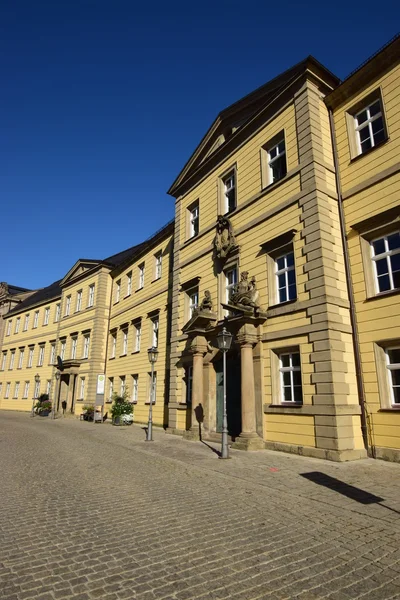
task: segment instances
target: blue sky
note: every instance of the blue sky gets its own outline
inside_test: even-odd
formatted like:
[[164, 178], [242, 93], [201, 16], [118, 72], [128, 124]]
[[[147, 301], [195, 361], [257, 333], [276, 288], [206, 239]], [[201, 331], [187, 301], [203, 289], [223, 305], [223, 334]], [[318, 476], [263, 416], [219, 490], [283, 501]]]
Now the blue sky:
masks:
[[259, 1], [145, 2], [130, 0], [3, 0], [0, 4], [0, 71], [1, 75], [0, 114], [1, 281], [32, 288], [42, 287], [63, 276], [78, 258], [103, 258], [144, 240], [174, 216], [174, 200], [165, 193], [219, 111], [311, 53], [342, 79], [394, 35], [400, 20], [400, 3], [392, 1], [373, 2], [273, 2]]

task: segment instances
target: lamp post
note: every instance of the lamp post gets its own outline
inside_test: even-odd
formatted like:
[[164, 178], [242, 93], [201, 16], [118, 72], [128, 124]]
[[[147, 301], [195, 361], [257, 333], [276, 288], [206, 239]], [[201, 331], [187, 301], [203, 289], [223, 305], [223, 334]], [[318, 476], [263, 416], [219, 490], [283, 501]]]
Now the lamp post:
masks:
[[[37, 385], [35, 385], [33, 401], [32, 406], [31, 413], [31, 417], [32, 417], [36, 416], [34, 414], [35, 399], [35, 394], [37, 387]], [[38, 374], [36, 374], [34, 378], [35, 384], [38, 384], [40, 381], [40, 375]]]
[[56, 409], [56, 405], [58, 394], [58, 385], [60, 377], [60, 371], [56, 369], [55, 376], [56, 383], [55, 388], [55, 395], [52, 404], [52, 418], [55, 419]]
[[223, 415], [222, 434], [221, 459], [229, 459], [228, 434], [227, 418], [226, 395], [226, 354], [230, 349], [233, 336], [230, 332], [229, 333], [224, 326], [222, 330], [217, 336], [218, 347], [223, 354]]
[[148, 349], [148, 357], [151, 364], [151, 389], [150, 398], [149, 415], [147, 433], [146, 437], [146, 441], [153, 441], [152, 434], [152, 407], [154, 399], [154, 365], [157, 360], [158, 356], [158, 349], [154, 346]]

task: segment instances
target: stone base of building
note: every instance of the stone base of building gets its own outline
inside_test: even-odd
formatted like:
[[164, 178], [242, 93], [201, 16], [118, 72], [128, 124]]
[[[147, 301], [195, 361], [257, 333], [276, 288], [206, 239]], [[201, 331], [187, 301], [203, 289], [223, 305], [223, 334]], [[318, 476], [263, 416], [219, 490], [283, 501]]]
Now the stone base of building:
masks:
[[263, 440], [257, 435], [246, 436], [241, 434], [231, 445], [232, 449], [242, 450], [247, 451], [252, 451], [261, 450], [265, 448], [265, 444]]
[[194, 429], [190, 429], [183, 432], [183, 437], [185, 440], [192, 441], [200, 441], [200, 436], [198, 427]]
[[378, 459], [384, 460], [386, 461], [400, 463], [400, 449], [391, 448], [383, 447], [375, 447], [375, 457]]
[[185, 432], [184, 430], [176, 428], [168, 427], [166, 427], [164, 431], [168, 434], [182, 436]]
[[336, 462], [344, 462], [369, 458], [365, 449], [353, 450], [331, 450], [305, 446], [299, 446], [285, 443], [264, 441], [264, 448], [270, 450], [278, 451], [295, 454], [303, 456], [328, 460]]

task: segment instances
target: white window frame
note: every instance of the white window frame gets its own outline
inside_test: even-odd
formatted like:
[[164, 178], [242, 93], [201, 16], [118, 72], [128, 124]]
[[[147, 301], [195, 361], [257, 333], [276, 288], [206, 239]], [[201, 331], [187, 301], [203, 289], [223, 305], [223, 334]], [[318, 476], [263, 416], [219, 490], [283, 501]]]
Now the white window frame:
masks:
[[64, 360], [66, 352], [66, 349], [67, 343], [66, 339], [62, 339], [64, 340], [60, 340], [60, 357], [63, 361]]
[[66, 317], [70, 315], [71, 303], [71, 295], [67, 295], [69, 296], [66, 296], [66, 300], [65, 311], [64, 316]]
[[44, 360], [45, 349], [45, 345], [43, 344], [39, 344], [39, 351], [38, 362], [37, 366], [43, 366]]
[[20, 317], [17, 317], [16, 319], [15, 328], [15, 332], [14, 332], [15, 334], [19, 333], [20, 325], [20, 321], [21, 321]]
[[[356, 140], [358, 155], [364, 154], [374, 147], [376, 146], [376, 144], [372, 127], [372, 123], [379, 118], [382, 118], [383, 130], [386, 139], [386, 133], [385, 120], [384, 115], [382, 109], [382, 102], [380, 98], [377, 98], [371, 102], [358, 111], [354, 116], [354, 121], [356, 136]], [[361, 144], [361, 138], [360, 133], [364, 128], [368, 127], [369, 134], [369, 138], [371, 142], [371, 148], [368, 148], [363, 152]], [[371, 107], [377, 103], [379, 103], [379, 112], [371, 117], [370, 112]], [[360, 124], [359, 125], [358, 120], [359, 115], [364, 112], [368, 113], [367, 114], [367, 120]], [[377, 142], [380, 144], [381, 142]]]
[[34, 392], [34, 399], [37, 399], [39, 397], [40, 389], [40, 379], [39, 381], [35, 381]]
[[115, 358], [116, 356], [117, 338], [117, 333], [111, 333], [111, 343], [110, 358]]
[[83, 354], [82, 358], [84, 359], [88, 359], [89, 358], [90, 344], [90, 333], [86, 334], [84, 334], [83, 339]]
[[[229, 304], [230, 299], [233, 292], [235, 288], [238, 283], [238, 264], [228, 268], [224, 271], [225, 283], [225, 304]], [[234, 277], [230, 277], [233, 273], [236, 275]], [[230, 282], [230, 278], [233, 280]]]
[[44, 320], [43, 325], [48, 325], [49, 321], [50, 313], [50, 307], [46, 307], [44, 311]]
[[[371, 257], [374, 267], [373, 266], [374, 274], [375, 290], [377, 294], [381, 293], [385, 293], [399, 289], [400, 289], [394, 286], [393, 276], [393, 272], [390, 259], [392, 255], [400, 254], [400, 248], [389, 250], [388, 241], [388, 237], [397, 233], [400, 235], [400, 231], [399, 230], [386, 234], [376, 238], [370, 241]], [[390, 285], [390, 290], [385, 290], [381, 292], [379, 288], [379, 279], [376, 262], [386, 259], [387, 266]], [[375, 251], [373, 245], [374, 242], [381, 241], [379, 240], [384, 240], [385, 252], [377, 255], [375, 255]]]
[[85, 384], [86, 382], [85, 377], [80, 377], [79, 394], [79, 400], [84, 400], [85, 388]]
[[160, 250], [155, 256], [155, 280], [160, 279], [162, 275], [162, 253]]
[[393, 389], [395, 387], [400, 389], [400, 385], [394, 385], [392, 375], [392, 371], [400, 371], [400, 363], [391, 363], [390, 361], [389, 352], [392, 350], [400, 350], [400, 346], [396, 346], [392, 347], [385, 348], [386, 361], [386, 365], [388, 373], [388, 380], [390, 392], [391, 405], [395, 407], [400, 407], [400, 401], [398, 402], [395, 401], [395, 397]]
[[159, 338], [158, 340], [159, 334], [159, 318], [158, 316], [151, 318], [152, 326], [151, 324], [152, 330], [152, 338], [151, 336], [152, 343], [152, 347], [158, 348]]
[[82, 298], [83, 292], [84, 291], [80, 290], [77, 292], [76, 303], [76, 311], [74, 312], [79, 312], [81, 311], [82, 303]]
[[34, 347], [29, 347], [28, 350], [28, 359], [27, 368], [31, 368], [33, 364], [34, 352]]
[[[268, 183], [271, 184], [279, 181], [284, 178], [287, 172], [286, 155], [286, 151], [285, 140], [283, 136], [277, 143], [267, 149], [268, 163]], [[274, 163], [276, 163], [282, 159], [284, 157], [286, 168], [285, 174], [278, 178], [274, 178], [274, 173], [273, 169], [274, 167]], [[275, 151], [277, 153], [273, 156], [272, 156]], [[283, 145], [283, 150], [282, 147], [282, 143]]]
[[18, 381], [16, 381], [14, 387], [14, 392], [13, 399], [18, 399], [19, 394], [20, 382]]
[[58, 322], [60, 319], [61, 309], [61, 305], [62, 304], [58, 303], [56, 304], [55, 321], [56, 322]]
[[9, 320], [7, 324], [7, 331], [6, 335], [9, 336], [11, 335], [12, 321], [13, 320]]
[[188, 301], [188, 318], [190, 319], [193, 317], [194, 311], [198, 308], [199, 304], [199, 291], [198, 287], [190, 289], [187, 291]]
[[88, 303], [87, 307], [89, 308], [94, 306], [95, 292], [95, 285], [94, 283], [89, 285], [88, 302]]
[[18, 363], [18, 369], [21, 369], [23, 367], [24, 351], [25, 351], [23, 347], [20, 351]]
[[141, 321], [138, 322], [134, 324], [135, 330], [135, 352], [139, 352], [140, 350], [141, 345], [142, 325]]
[[189, 237], [191, 238], [196, 237], [199, 233], [199, 202], [195, 202], [197, 203], [190, 208], [189, 209]]
[[[236, 170], [234, 169], [222, 177], [223, 194], [224, 210], [224, 215], [234, 211], [237, 206], [237, 193]], [[235, 200], [233, 208], [229, 208], [229, 195], [233, 189], [234, 195]]]
[[29, 391], [30, 383], [29, 381], [25, 381], [24, 384], [24, 390], [22, 398], [25, 399], [27, 399], [29, 395]]
[[120, 376], [120, 396], [123, 396], [125, 392], [126, 386], [126, 376]]
[[134, 374], [133, 376], [132, 374], [132, 403], [137, 404], [138, 400], [138, 384], [139, 376], [138, 374]]
[[122, 346], [122, 356], [124, 356], [127, 354], [128, 350], [128, 345], [129, 333], [128, 329], [124, 329], [123, 331]]
[[6, 382], [6, 385], [4, 398], [7, 399], [8, 399], [10, 394], [11, 382]]
[[7, 351], [6, 351], [2, 353], [2, 360], [1, 367], [1, 371], [4, 371], [6, 366], [7, 356]]
[[138, 267], [138, 290], [145, 288], [144, 287], [145, 277], [145, 263], [141, 263]]
[[14, 366], [15, 356], [15, 350], [12, 350], [10, 353], [10, 357], [9, 370], [12, 370]]
[[114, 303], [118, 303], [120, 301], [121, 289], [121, 280], [119, 280], [115, 282], [115, 298]]
[[[295, 386], [293, 379], [293, 372], [301, 372], [301, 359], [299, 351], [284, 351], [279, 353], [279, 361], [280, 383], [280, 395], [282, 404], [300, 404], [303, 402], [296, 401], [294, 398], [294, 388], [300, 386]], [[288, 386], [284, 384], [284, 379], [283, 375], [286, 371], [290, 373], [290, 386], [292, 400], [285, 400], [284, 390]], [[289, 356], [289, 366], [285, 368], [282, 364], [282, 356]], [[299, 366], [293, 365], [293, 355], [299, 355]], [[302, 396], [303, 398], [303, 386], [301, 381], [300, 389], [301, 387]]]
[[51, 343], [50, 348], [51, 348], [50, 353], [50, 363], [51, 365], [55, 364], [56, 358], [56, 345], [55, 343]]
[[49, 380], [46, 380], [46, 392], [50, 397], [51, 387], [51, 380], [47, 379]]
[[[297, 297], [297, 290], [296, 273], [294, 257], [294, 249], [292, 248], [291, 250], [287, 250], [282, 254], [277, 255], [274, 259], [275, 265], [276, 298], [276, 303], [279, 304], [295, 300]], [[289, 298], [289, 287], [288, 273], [294, 270], [295, 278], [295, 295], [293, 298]], [[279, 288], [279, 276], [284, 274], [285, 278], [285, 284], [284, 288]], [[286, 300], [280, 300], [280, 289], [285, 289], [286, 295], [287, 296]], [[278, 260], [283, 258], [285, 265], [282, 269], [278, 269]], [[287, 261], [289, 255], [293, 255], [293, 265], [287, 266], [288, 259]]]
[[109, 401], [112, 401], [112, 397], [114, 389], [114, 377], [109, 377], [108, 380], [108, 395]]
[[76, 359], [77, 351], [78, 340], [78, 336], [71, 336], [71, 349], [70, 356], [71, 360], [72, 360]]
[[127, 275], [127, 296], [130, 296], [132, 292], [132, 272], [129, 272]]
[[38, 327], [39, 313], [41, 311], [37, 310], [34, 314], [33, 329], [36, 329]]
[[30, 314], [26, 314], [25, 317], [23, 331], [27, 331], [29, 326], [29, 322]]

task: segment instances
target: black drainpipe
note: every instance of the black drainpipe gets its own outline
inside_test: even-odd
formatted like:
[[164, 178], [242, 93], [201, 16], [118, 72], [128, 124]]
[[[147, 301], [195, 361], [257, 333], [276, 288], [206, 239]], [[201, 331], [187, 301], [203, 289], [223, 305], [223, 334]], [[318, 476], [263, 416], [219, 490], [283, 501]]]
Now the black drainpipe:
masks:
[[342, 241], [344, 256], [346, 279], [350, 305], [350, 316], [353, 333], [353, 346], [354, 352], [359, 403], [361, 408], [361, 426], [364, 445], [369, 455], [375, 458], [375, 450], [373, 446], [369, 447], [368, 434], [367, 414], [362, 376], [361, 363], [361, 356], [359, 342], [353, 290], [350, 272], [350, 264], [344, 216], [343, 205], [339, 171], [339, 166], [332, 109], [328, 107], [334, 160], [336, 185], [338, 196], [338, 206]]

